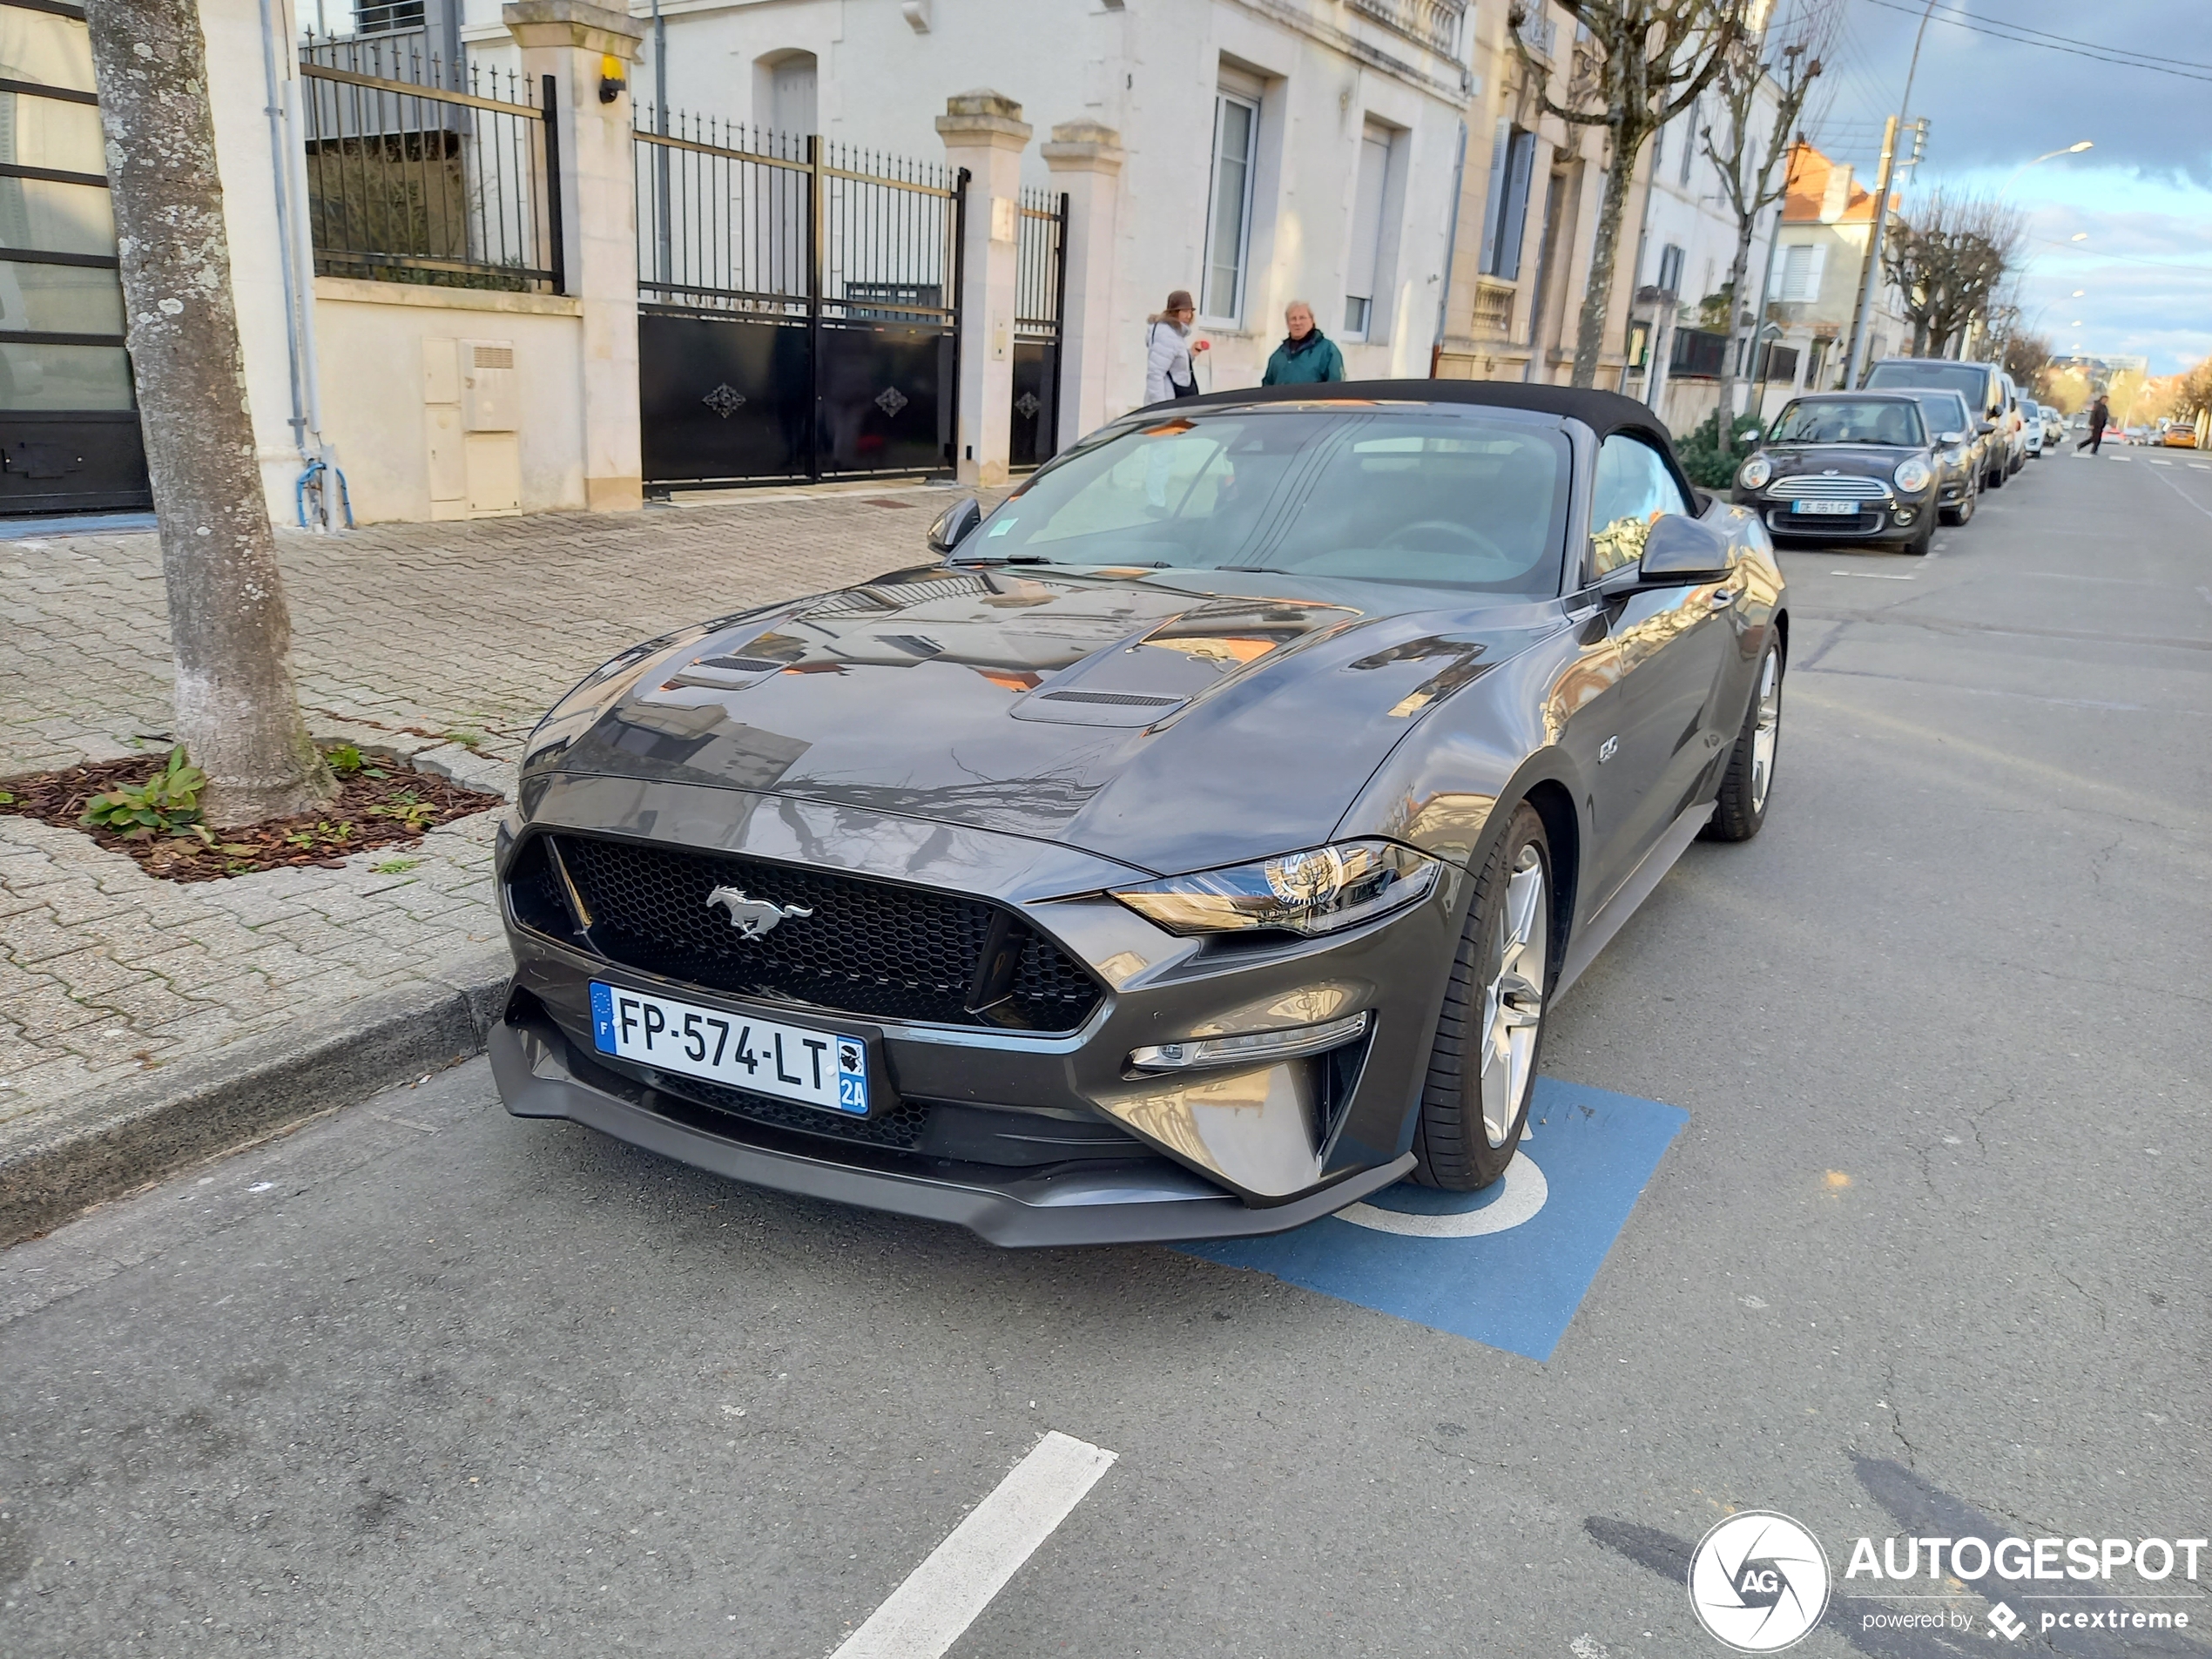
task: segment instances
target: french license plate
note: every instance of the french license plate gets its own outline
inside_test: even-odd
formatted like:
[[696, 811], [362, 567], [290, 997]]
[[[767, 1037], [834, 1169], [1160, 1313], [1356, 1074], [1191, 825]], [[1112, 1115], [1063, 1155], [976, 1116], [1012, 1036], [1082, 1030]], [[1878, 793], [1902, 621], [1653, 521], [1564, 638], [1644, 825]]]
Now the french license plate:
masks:
[[1862, 503], [1848, 501], [1797, 500], [1792, 502], [1791, 509], [1794, 514], [1808, 515], [1857, 516], [1862, 509]]
[[866, 1116], [870, 1108], [867, 1043], [857, 1035], [784, 1024], [593, 981], [590, 986], [595, 1044], [599, 1051], [673, 1072], [845, 1115]]

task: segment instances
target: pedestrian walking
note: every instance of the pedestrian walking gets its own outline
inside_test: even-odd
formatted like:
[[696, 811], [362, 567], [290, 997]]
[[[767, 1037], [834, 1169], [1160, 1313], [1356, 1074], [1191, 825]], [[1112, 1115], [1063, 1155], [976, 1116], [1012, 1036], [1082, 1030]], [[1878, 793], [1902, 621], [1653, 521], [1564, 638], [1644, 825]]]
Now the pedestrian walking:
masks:
[[1190, 338], [1197, 314], [1190, 292], [1179, 289], [1170, 292], [1163, 310], [1148, 317], [1148, 348], [1145, 399], [1147, 404], [1197, 395], [1194, 358], [1210, 348], [1209, 342]]
[[1285, 309], [1286, 337], [1271, 355], [1262, 379], [1263, 386], [1290, 385], [1344, 381], [1347, 376], [1339, 348], [1318, 328], [1311, 306], [1303, 300], [1292, 300]]
[[2108, 421], [2109, 412], [2107, 401], [2104, 395], [2100, 394], [2094, 403], [2088, 417], [2087, 436], [2076, 444], [2077, 452], [2083, 448], [2087, 448], [2094, 457], [2099, 453], [2102, 434]]

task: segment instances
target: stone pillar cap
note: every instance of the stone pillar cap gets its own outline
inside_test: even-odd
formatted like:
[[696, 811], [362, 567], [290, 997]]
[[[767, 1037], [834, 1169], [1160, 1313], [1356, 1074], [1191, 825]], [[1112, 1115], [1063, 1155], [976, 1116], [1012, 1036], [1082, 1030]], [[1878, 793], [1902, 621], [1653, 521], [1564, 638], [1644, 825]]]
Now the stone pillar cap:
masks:
[[633, 61], [638, 57], [644, 26], [623, 12], [584, 0], [509, 0], [502, 8], [502, 19], [519, 46], [572, 47]]
[[1118, 131], [1095, 122], [1082, 120], [1055, 125], [1051, 131], [1051, 140], [1039, 148], [1052, 171], [1090, 171], [1110, 172], [1118, 170], [1124, 158]]
[[1017, 102], [989, 89], [979, 89], [950, 97], [947, 101], [947, 113], [935, 118], [935, 128], [948, 145], [965, 143], [1018, 150], [1028, 144], [1034, 129], [1021, 119], [1022, 106]]

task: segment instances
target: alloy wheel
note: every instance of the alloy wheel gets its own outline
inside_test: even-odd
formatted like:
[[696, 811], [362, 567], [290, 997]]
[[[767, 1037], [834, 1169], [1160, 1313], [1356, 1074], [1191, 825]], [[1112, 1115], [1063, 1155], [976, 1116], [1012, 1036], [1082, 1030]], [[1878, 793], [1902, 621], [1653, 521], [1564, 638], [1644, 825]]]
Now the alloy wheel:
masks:
[[1484, 1132], [1492, 1149], [1503, 1146], [1513, 1133], [1531, 1083], [1542, 1013], [1548, 949], [1544, 859], [1534, 843], [1521, 847], [1509, 877], [1499, 924], [1494, 974], [1485, 992], [1482, 1024], [1483, 1052], [1480, 1082]]
[[1753, 813], [1763, 812], [1770, 783], [1778, 738], [1780, 714], [1780, 678], [1778, 654], [1770, 650], [1764, 659], [1757, 696], [1757, 710], [1752, 740], [1750, 792]]

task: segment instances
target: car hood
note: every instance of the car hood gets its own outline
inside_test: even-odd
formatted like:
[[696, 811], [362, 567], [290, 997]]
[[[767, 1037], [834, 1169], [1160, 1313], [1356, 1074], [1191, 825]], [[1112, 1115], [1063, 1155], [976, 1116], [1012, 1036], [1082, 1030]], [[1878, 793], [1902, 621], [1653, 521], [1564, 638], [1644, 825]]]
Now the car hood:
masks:
[[522, 772], [526, 803], [534, 781], [556, 771], [726, 786], [1058, 841], [1146, 869], [1171, 873], [1323, 842], [1385, 756], [1426, 714], [1564, 623], [1556, 604], [1467, 604], [1466, 595], [1222, 572], [1092, 572], [941, 566], [896, 574], [856, 587], [691, 630], [625, 653], [572, 692], [535, 732]]
[[1885, 479], [1905, 457], [1923, 452], [1915, 447], [1864, 444], [1812, 444], [1809, 445], [1768, 445], [1763, 451], [1778, 477], [1795, 475], [1818, 475], [1831, 469], [1841, 475], [1881, 476]]

